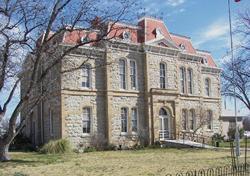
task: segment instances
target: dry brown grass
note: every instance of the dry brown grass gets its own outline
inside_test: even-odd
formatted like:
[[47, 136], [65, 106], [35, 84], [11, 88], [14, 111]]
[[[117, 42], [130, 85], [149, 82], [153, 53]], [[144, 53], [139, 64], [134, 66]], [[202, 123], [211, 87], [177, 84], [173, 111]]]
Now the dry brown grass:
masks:
[[23, 153], [21, 152], [11, 153], [12, 161], [4, 163], [0, 163], [0, 175], [6, 176], [13, 175], [20, 173], [24, 175], [35, 176], [93, 176], [97, 175], [100, 176], [112, 175], [121, 176], [136, 175], [151, 176], [155, 175], [160, 176], [169, 173], [175, 173], [179, 171], [182, 171], [220, 166], [230, 164], [230, 151], [216, 151], [208, 150], [186, 149], [179, 150], [177, 149], [145, 149], [147, 150], [131, 151], [118, 151], [98, 152], [78, 154], [73, 153], [61, 155], [45, 155], [34, 153]]

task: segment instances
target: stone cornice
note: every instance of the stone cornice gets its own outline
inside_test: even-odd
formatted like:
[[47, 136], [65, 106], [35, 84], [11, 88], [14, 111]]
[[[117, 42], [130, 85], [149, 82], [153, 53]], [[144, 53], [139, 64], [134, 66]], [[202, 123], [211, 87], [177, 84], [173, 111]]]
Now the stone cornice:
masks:
[[221, 73], [221, 69], [219, 68], [214, 67], [202, 66], [201, 70], [202, 72], [203, 73], [207, 73], [220, 74]]

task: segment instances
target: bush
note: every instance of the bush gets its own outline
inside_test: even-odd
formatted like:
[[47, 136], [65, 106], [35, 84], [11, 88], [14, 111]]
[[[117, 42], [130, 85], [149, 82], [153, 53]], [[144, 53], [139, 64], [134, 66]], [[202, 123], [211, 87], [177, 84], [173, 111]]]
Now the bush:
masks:
[[58, 154], [67, 153], [71, 151], [71, 149], [70, 142], [66, 139], [60, 139], [58, 140], [50, 141], [42, 147], [39, 151], [40, 153], [45, 154]]
[[88, 147], [84, 149], [84, 152], [88, 153], [89, 152], [93, 152], [97, 151], [95, 147]]
[[34, 151], [35, 149], [30, 140], [28, 139], [30, 138], [28, 138], [21, 133], [19, 133], [14, 139], [10, 145], [10, 151]]
[[[231, 140], [235, 139], [235, 132], [236, 132], [235, 128], [232, 128], [228, 130], [227, 135], [228, 133], [229, 140]], [[244, 135], [244, 129], [243, 128], [239, 129], [240, 140], [241, 139], [242, 139]]]

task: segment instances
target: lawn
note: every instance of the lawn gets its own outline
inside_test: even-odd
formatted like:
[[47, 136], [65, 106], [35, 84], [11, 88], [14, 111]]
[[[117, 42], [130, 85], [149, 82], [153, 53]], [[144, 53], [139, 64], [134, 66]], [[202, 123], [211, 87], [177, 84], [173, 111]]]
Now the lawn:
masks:
[[[230, 142], [229, 142], [224, 141], [220, 143], [220, 147], [230, 148]], [[240, 141], [240, 146], [241, 148], [245, 148], [245, 141], [246, 140], [242, 139]], [[247, 143], [249, 149], [250, 145], [250, 139], [248, 139], [248, 145]], [[236, 145], [235, 141], [234, 143], [234, 147]]]
[[135, 175], [151, 176], [156, 175], [162, 176], [168, 173], [175, 173], [179, 171], [183, 171], [219, 166], [230, 164], [230, 151], [215, 151], [209, 150], [187, 149], [144, 149], [146, 150], [130, 151], [118, 151], [96, 152], [78, 154], [74, 153], [62, 155], [45, 155], [34, 153], [29, 153], [15, 152], [11, 154], [13, 160], [9, 162], [0, 163], [0, 175], [7, 176], [16, 175], [20, 176], [22, 174], [32, 176], [87, 176], [91, 176], [100, 175], [98, 176], [114, 175], [118, 176]]

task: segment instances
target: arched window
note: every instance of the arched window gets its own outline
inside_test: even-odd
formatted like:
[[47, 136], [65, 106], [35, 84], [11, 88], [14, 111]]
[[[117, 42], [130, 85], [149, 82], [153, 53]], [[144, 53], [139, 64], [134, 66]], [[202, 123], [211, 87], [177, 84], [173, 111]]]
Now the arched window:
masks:
[[183, 109], [182, 112], [182, 128], [183, 130], [187, 130], [188, 126], [188, 113], [186, 109]]
[[163, 108], [161, 108], [159, 112], [159, 115], [162, 116], [167, 116], [168, 115], [167, 111]]
[[210, 89], [211, 83], [209, 78], [206, 78], [205, 81], [205, 94], [206, 96], [210, 96], [211, 94], [210, 90], [211, 91]]
[[82, 71], [82, 87], [90, 88], [91, 84], [91, 65], [89, 64], [87, 64], [83, 66]]
[[131, 120], [132, 132], [135, 132], [135, 134], [138, 130], [138, 115], [137, 108], [132, 108], [131, 111]]
[[121, 132], [123, 133], [127, 133], [128, 132], [127, 123], [128, 116], [128, 112], [127, 108], [123, 108], [125, 107], [121, 108]]
[[83, 133], [87, 134], [90, 133], [91, 119], [91, 109], [89, 107], [85, 107], [84, 109], [83, 107], [83, 114], [82, 127]]
[[190, 124], [189, 128], [192, 130], [195, 130], [196, 126], [195, 112], [194, 108], [193, 110], [192, 108], [190, 111], [190, 119], [189, 126]]
[[137, 85], [137, 73], [136, 62], [134, 60], [130, 60], [130, 75], [131, 85], [131, 89], [136, 89]]
[[181, 93], [185, 93], [185, 89], [186, 75], [186, 71], [184, 67], [181, 67], [180, 70], [180, 89]]
[[160, 88], [165, 89], [166, 87], [166, 71], [167, 73], [166, 68], [166, 64], [164, 63], [160, 63]]
[[126, 89], [126, 64], [125, 60], [121, 59], [119, 61], [119, 68], [120, 82], [120, 88], [122, 89]]
[[187, 71], [188, 75], [187, 74], [188, 78], [187, 81], [188, 79], [188, 92], [189, 94], [193, 94], [193, 71], [190, 67]]
[[207, 113], [207, 128], [211, 130], [212, 130], [213, 124], [212, 126], [213, 122], [213, 112], [210, 110], [208, 110]]

